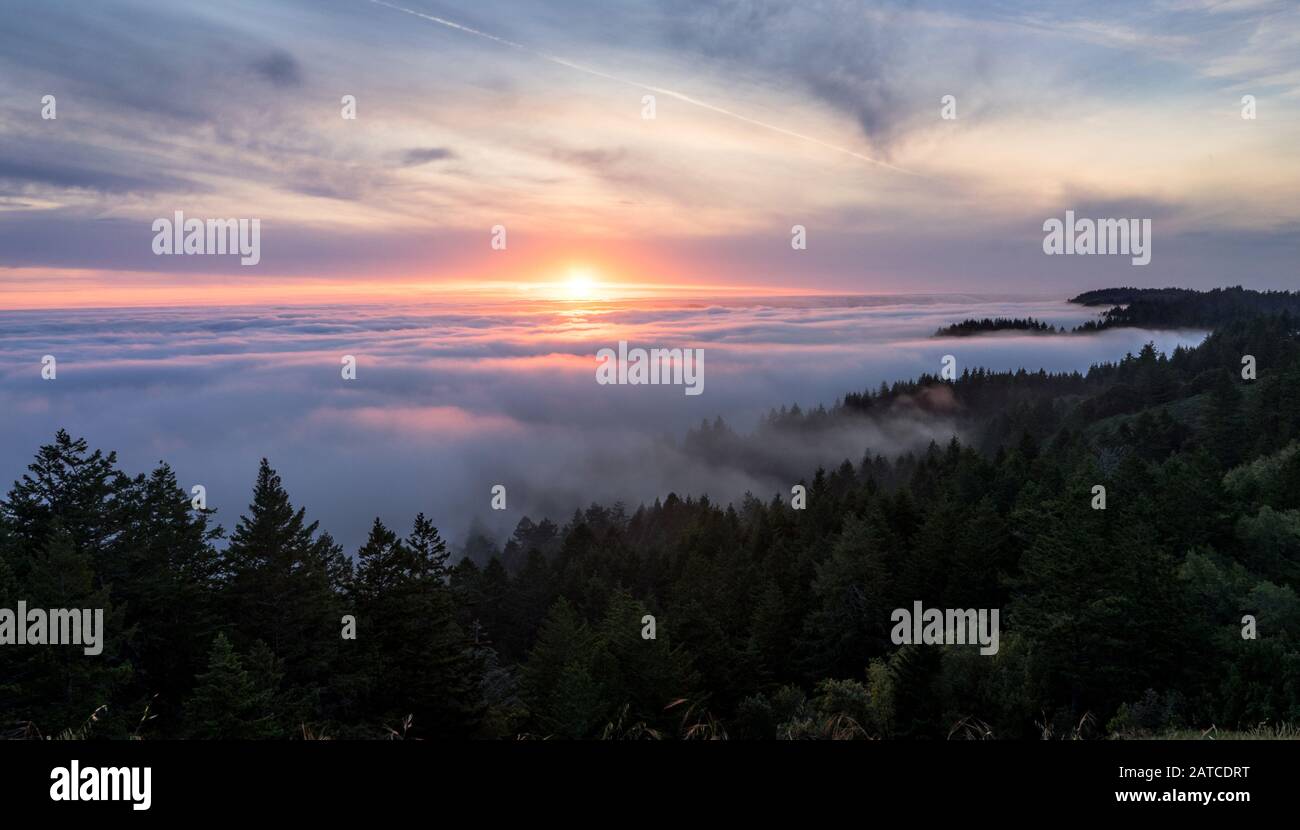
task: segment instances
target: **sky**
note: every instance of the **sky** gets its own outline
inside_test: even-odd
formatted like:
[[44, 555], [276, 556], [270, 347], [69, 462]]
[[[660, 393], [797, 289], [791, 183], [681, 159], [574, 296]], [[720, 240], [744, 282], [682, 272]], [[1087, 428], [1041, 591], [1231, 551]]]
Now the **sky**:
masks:
[[[802, 293], [1019, 292], [1058, 296], [1115, 284], [1293, 288], [1300, 251], [1300, 4], [1265, 0], [1157, 0], [1153, 2], [915, 2], [610, 0], [601, 3], [486, 0], [232, 0], [228, 2], [1, 0], [0, 51], [0, 308], [423, 301], [449, 296], [503, 299]], [[1153, 261], [1137, 268], [1121, 257], [1044, 256], [1042, 223], [1071, 209], [1084, 216], [1150, 218], [1153, 226]], [[188, 216], [259, 219], [262, 254], [255, 267], [224, 256], [155, 256], [152, 223], [179, 210]], [[791, 227], [806, 227], [807, 250], [791, 248]], [[1242, 118], [1243, 95], [1256, 96], [1256, 118]], [[345, 94], [356, 99], [356, 119], [341, 117]], [[940, 117], [945, 95], [954, 96], [956, 119]], [[41, 118], [45, 95], [55, 96], [56, 118]], [[490, 244], [498, 224], [508, 232], [504, 251]], [[654, 95], [654, 118], [645, 118], [645, 95]]]

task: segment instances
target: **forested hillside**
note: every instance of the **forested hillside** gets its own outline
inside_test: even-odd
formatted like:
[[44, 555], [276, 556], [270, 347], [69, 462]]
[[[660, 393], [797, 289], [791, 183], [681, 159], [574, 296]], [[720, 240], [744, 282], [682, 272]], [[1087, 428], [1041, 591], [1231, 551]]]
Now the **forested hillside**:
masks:
[[[931, 377], [846, 397], [831, 409], [774, 412], [754, 436], [737, 435], [719, 421], [687, 437], [696, 452], [743, 453], [772, 429], [790, 435], [850, 419], [952, 416], [965, 438], [893, 459], [868, 447], [835, 469], [806, 471], [807, 509], [793, 510], [789, 489], [725, 505], [683, 492], [635, 509], [599, 503], [568, 518], [524, 518], [498, 557], [452, 562], [430, 514], [393, 529], [376, 521], [363, 548], [346, 552], [292, 500], [268, 462], [256, 472], [250, 505], [228, 533], [192, 504], [168, 466], [131, 477], [114, 458], [60, 431], [0, 503], [0, 607], [103, 608], [108, 631], [102, 655], [91, 658], [75, 647], [0, 647], [0, 722], [11, 737], [276, 738], [571, 738], [1090, 737], [1300, 721], [1300, 347], [1296, 318], [1285, 311], [1225, 321], [1201, 346], [1161, 356], [1151, 348], [1081, 374], [966, 372], [950, 383]], [[932, 607], [1002, 609], [1001, 648], [990, 657], [969, 646], [895, 646], [890, 612], [919, 600]], [[1258, 638], [1242, 638], [1244, 614], [1257, 618]], [[345, 615], [355, 616], [355, 640], [341, 637]], [[1106, 487], [1106, 509], [1093, 509], [1095, 485]], [[1243, 379], [1243, 356], [1252, 356], [1258, 379]], [[656, 639], [642, 638], [646, 614], [655, 617]]]
[[1116, 288], [1085, 292], [1072, 298], [1070, 302], [1087, 306], [1111, 306], [1098, 321], [1086, 323], [1074, 330], [1084, 332], [1119, 326], [1140, 326], [1148, 328], [1210, 328], [1262, 314], [1288, 313], [1294, 316], [1300, 315], [1300, 293], [1284, 291], [1258, 291], [1235, 286], [1204, 291], [1178, 288], [1150, 289]]
[[1153, 289], [1135, 288], [1113, 288], [1085, 292], [1070, 299], [1070, 303], [1089, 307], [1110, 306], [1096, 318], [1072, 328], [1058, 328], [1033, 318], [972, 318], [942, 327], [935, 332], [935, 337], [958, 337], [1003, 331], [1048, 334], [1064, 333], [1089, 334], [1109, 328], [1138, 327], [1149, 329], [1210, 329], [1263, 314], [1287, 313], [1300, 317], [1300, 292], [1278, 291], [1258, 291], [1237, 286], [1206, 291], [1176, 288]]

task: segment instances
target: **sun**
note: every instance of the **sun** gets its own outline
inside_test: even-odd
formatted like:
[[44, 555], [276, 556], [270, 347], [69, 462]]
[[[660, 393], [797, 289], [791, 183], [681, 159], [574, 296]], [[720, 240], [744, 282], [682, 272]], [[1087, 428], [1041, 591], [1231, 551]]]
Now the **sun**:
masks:
[[574, 269], [570, 271], [564, 286], [564, 293], [567, 299], [575, 301], [590, 299], [595, 291], [597, 283], [595, 276], [591, 271], [584, 269]]

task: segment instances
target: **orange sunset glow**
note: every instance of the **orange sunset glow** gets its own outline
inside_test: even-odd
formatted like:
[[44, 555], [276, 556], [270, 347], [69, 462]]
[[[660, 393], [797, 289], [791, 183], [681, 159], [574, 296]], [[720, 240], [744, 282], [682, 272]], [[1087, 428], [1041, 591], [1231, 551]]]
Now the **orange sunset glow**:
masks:
[[[1136, 102], [1114, 78], [1086, 75], [1065, 99], [1050, 84], [1025, 87], [1023, 66], [980, 61], [977, 48], [943, 49], [964, 13], [871, 12], [830, 30], [872, 42], [884, 32], [907, 31], [913, 47], [890, 58], [862, 53], [859, 67], [820, 67], [824, 57], [742, 48], [724, 60], [688, 37], [676, 49], [653, 37], [612, 51], [589, 32], [557, 30], [545, 15], [515, 11], [507, 18], [530, 34], [526, 43], [420, 11], [370, 4], [347, 19], [358, 37], [337, 39], [328, 18], [298, 41], [299, 59], [250, 59], [251, 84], [187, 75], [199, 121], [134, 101], [116, 102], [113, 88], [62, 102], [79, 121], [5, 118], [8, 195], [0, 199], [0, 307], [11, 308], [376, 301], [464, 292], [557, 300], [670, 295], [1045, 290], [1039, 273], [1022, 258], [1038, 249], [1043, 218], [1092, 204], [1158, 215], [1161, 253], [1139, 277], [1148, 284], [1211, 283], [1252, 244], [1270, 263], [1283, 256], [1300, 208], [1291, 196], [1300, 178], [1300, 124], [1283, 108], [1264, 108], [1266, 130], [1239, 117], [1243, 85], [1260, 65], [1280, 101], [1295, 100], [1278, 24], [1263, 28], [1248, 53], [1188, 30], [1174, 38], [1080, 25], [1029, 31], [996, 16], [978, 23], [982, 38], [1028, 63], [1104, 64], [1161, 92]], [[260, 222], [259, 261], [244, 265], [232, 257], [159, 254], [152, 226], [179, 211], [199, 221], [230, 217]], [[335, 103], [351, 87], [366, 87], [352, 116]], [[955, 119], [942, 117], [940, 92], [950, 86], [958, 102]], [[234, 31], [247, 24], [235, 10], [211, 12]], [[791, 249], [795, 227], [806, 229], [806, 248]], [[1221, 52], [1206, 70], [1196, 61], [1211, 47]], [[66, 68], [43, 68], [52, 89]], [[401, 31], [380, 53], [366, 46]], [[956, 81], [973, 77], [980, 85], [963, 94]], [[1247, 275], [1267, 279], [1265, 263]]]

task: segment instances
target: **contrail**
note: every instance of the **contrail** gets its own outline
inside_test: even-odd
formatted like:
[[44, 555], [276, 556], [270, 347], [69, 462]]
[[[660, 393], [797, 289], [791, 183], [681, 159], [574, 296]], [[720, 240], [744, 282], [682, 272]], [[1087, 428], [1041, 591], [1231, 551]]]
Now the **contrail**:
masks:
[[925, 178], [920, 174], [895, 166], [847, 148], [841, 147], [810, 136], [746, 116], [675, 91], [623, 78], [553, 55], [526, 46], [446, 19], [379, 0], [368, 0], [368, 2], [411, 15], [524, 52], [549, 62], [593, 76], [658, 94], [762, 128], [823, 147], [898, 173]]

